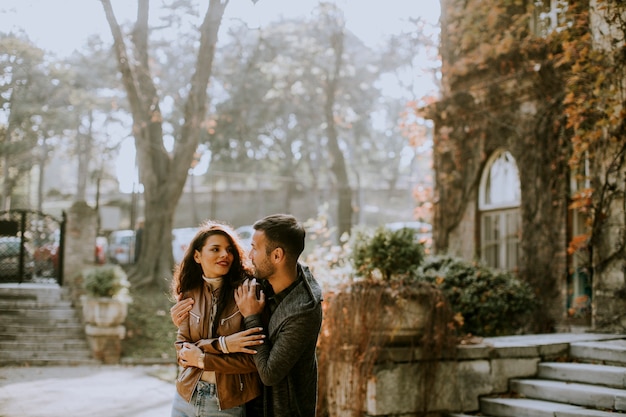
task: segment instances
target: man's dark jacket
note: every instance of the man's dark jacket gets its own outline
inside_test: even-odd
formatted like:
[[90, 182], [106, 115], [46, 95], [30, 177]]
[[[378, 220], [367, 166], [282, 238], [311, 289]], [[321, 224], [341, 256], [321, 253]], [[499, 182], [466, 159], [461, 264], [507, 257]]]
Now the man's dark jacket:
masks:
[[[268, 338], [264, 344], [258, 347], [254, 359], [262, 381], [269, 389], [269, 398], [267, 398], [272, 417], [314, 417], [316, 408], [318, 373], [316, 354], [316, 346], [322, 320], [322, 293], [321, 288], [307, 267], [298, 264], [298, 278], [294, 287], [278, 305], [271, 315], [267, 329]], [[264, 327], [261, 315], [252, 315], [244, 319], [244, 324], [247, 329], [255, 327]]]

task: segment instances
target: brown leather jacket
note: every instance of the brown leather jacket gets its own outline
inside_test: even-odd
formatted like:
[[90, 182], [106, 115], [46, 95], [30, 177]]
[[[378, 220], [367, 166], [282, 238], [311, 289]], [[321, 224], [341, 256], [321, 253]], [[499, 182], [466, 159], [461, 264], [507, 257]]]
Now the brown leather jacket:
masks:
[[[193, 343], [205, 352], [204, 371], [215, 371], [217, 393], [220, 409], [228, 409], [245, 403], [261, 394], [261, 382], [252, 355], [243, 353], [222, 354], [219, 349], [218, 336], [226, 336], [237, 332], [243, 329], [242, 324], [243, 320], [234, 300], [228, 303], [219, 318], [219, 322], [214, 337], [210, 338], [209, 320], [206, 306], [211, 304], [211, 292], [206, 285], [182, 295], [186, 298], [192, 297], [195, 301], [188, 318], [179, 327], [175, 344], [177, 352], [181, 349], [184, 342]], [[195, 388], [203, 373], [202, 369], [195, 367], [187, 367], [182, 370], [176, 381], [176, 387], [179, 394], [186, 400], [190, 401]]]

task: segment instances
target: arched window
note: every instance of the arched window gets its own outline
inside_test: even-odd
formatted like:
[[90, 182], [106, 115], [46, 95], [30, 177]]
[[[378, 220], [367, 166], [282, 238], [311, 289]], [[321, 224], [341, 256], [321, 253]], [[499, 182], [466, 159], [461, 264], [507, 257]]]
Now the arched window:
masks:
[[518, 266], [519, 248], [521, 191], [519, 173], [514, 157], [507, 151], [501, 150], [494, 153], [486, 165], [482, 176], [479, 190], [480, 236], [480, 252], [482, 260], [491, 267], [512, 271], [516, 271]]

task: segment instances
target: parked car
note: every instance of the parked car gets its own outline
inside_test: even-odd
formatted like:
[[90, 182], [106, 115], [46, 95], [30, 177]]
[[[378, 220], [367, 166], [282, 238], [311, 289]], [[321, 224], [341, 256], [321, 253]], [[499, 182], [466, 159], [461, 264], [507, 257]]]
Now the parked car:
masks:
[[430, 247], [432, 242], [432, 225], [428, 223], [417, 221], [409, 221], [407, 222], [393, 222], [385, 224], [386, 228], [393, 231], [398, 230], [402, 228], [407, 228], [415, 230], [415, 238], [419, 241], [423, 243], [426, 247]]
[[59, 244], [56, 242], [49, 242], [37, 247], [34, 252], [34, 261], [36, 274], [42, 276], [52, 276], [57, 275], [59, 264]]
[[236, 227], [236, 231], [245, 250], [248, 251], [252, 248], [251, 247], [252, 235], [254, 234], [255, 230], [252, 225], [245, 225], [237, 228]]
[[20, 237], [8, 236], [0, 237], [0, 280], [18, 280], [22, 279], [28, 281], [32, 280], [34, 273], [34, 265], [33, 254], [25, 244], [24, 247], [23, 277], [20, 277], [20, 256], [22, 241]]
[[126, 229], [124, 230], [119, 230], [111, 232], [108, 238], [107, 253], [107, 258], [109, 262], [122, 265], [134, 263], [135, 259], [134, 258], [135, 234], [134, 230]]
[[186, 228], [176, 228], [172, 230], [172, 251], [175, 263], [180, 263], [184, 256], [186, 250], [192, 239], [198, 230], [198, 227], [188, 227]]
[[108, 241], [106, 237], [102, 236], [98, 236], [96, 239], [95, 252], [95, 260], [96, 264], [102, 265], [102, 264], [106, 263], [107, 257], [107, 251]]

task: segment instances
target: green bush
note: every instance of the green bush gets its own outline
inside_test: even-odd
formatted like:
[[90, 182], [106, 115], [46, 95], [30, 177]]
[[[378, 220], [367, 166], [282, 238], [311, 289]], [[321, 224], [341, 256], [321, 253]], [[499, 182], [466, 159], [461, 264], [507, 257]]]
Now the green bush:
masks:
[[84, 280], [83, 285], [88, 295], [95, 297], [100, 297], [124, 299], [128, 300], [128, 293], [129, 283], [125, 271], [118, 265], [105, 265], [88, 269], [83, 272]]
[[434, 284], [443, 291], [455, 312], [461, 314], [463, 318], [462, 332], [485, 337], [508, 335], [520, 332], [528, 321], [530, 315], [537, 306], [536, 298], [530, 286], [510, 273], [489, 268], [481, 264], [447, 256], [434, 256], [426, 259], [417, 272], [417, 278]]
[[364, 229], [356, 230], [351, 240], [351, 258], [357, 275], [368, 278], [374, 278], [378, 274], [383, 280], [402, 279], [409, 277], [417, 266], [421, 264], [424, 258], [424, 245], [415, 238], [415, 231], [409, 228], [403, 228], [393, 231], [380, 226], [373, 231]]

